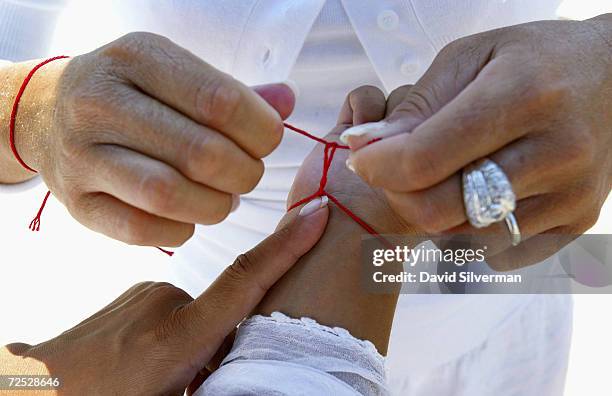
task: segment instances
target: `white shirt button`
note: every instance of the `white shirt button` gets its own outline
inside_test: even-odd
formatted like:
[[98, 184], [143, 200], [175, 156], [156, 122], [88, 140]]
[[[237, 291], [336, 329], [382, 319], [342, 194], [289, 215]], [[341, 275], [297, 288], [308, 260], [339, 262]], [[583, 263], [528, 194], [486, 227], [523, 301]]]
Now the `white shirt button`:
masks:
[[399, 23], [399, 17], [397, 13], [391, 10], [386, 10], [381, 12], [380, 12], [377, 18], [377, 21], [379, 28], [385, 31], [390, 31], [394, 30], [398, 27]]

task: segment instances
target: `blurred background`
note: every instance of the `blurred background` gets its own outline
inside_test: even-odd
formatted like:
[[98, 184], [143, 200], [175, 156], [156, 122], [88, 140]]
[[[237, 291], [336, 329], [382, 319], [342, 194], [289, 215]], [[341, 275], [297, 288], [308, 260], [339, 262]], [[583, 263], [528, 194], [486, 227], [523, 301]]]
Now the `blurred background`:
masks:
[[[82, 227], [72, 219], [61, 204], [51, 197], [42, 218], [41, 233], [31, 233], [26, 226], [38, 209], [46, 191], [43, 185], [39, 184], [23, 193], [2, 194], [0, 215], [0, 345], [16, 341], [36, 343], [58, 334], [99, 310], [135, 283], [146, 280], [168, 280], [168, 270], [174, 263], [154, 248], [131, 247], [96, 234]], [[568, 396], [595, 396], [612, 394], [612, 376], [609, 372], [608, 357], [612, 355], [612, 295], [575, 295], [574, 331], [566, 390]], [[583, 19], [606, 12], [612, 12], [612, 0], [565, 0], [559, 8], [559, 17], [574, 19]], [[612, 234], [612, 198], [608, 198], [599, 221], [590, 232]]]

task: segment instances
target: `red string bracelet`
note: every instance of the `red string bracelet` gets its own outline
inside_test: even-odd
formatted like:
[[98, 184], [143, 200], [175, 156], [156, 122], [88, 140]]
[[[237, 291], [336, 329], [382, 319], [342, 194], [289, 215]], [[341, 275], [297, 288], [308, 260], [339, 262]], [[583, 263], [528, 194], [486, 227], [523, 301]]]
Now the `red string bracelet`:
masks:
[[[14, 156], [20, 165], [27, 170], [36, 173], [36, 170], [26, 164], [19, 154], [15, 142], [15, 129], [16, 119], [20, 101], [28, 84], [36, 72], [45, 65], [56, 60], [68, 58], [68, 56], [55, 56], [57, 57], [50, 58], [36, 65], [28, 74], [24, 80], [15, 98], [10, 116], [9, 133], [9, 146]], [[40, 231], [40, 219], [45, 206], [51, 193], [52, 192], [48, 191], [36, 216], [31, 222], [28, 228], [33, 231]]]

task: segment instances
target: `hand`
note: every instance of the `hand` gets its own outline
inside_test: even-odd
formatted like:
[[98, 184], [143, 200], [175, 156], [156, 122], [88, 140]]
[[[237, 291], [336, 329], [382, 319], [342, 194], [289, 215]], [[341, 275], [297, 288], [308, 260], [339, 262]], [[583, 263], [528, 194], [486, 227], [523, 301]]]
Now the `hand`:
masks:
[[[612, 15], [581, 22], [549, 21], [530, 23], [487, 32], [457, 40], [441, 51], [429, 69], [414, 87], [403, 88], [390, 95], [395, 104], [385, 122], [374, 125], [375, 133], [360, 134], [360, 130], [353, 130], [345, 135], [353, 149], [350, 161], [356, 173], [371, 185], [382, 187], [391, 207], [409, 223], [415, 224], [431, 233], [504, 234], [504, 242], [490, 247], [488, 261], [495, 269], [511, 269], [543, 260], [595, 223], [602, 205], [612, 186], [612, 28]], [[462, 201], [461, 169], [470, 163], [487, 156], [505, 171], [517, 196], [516, 215], [524, 240], [518, 247], [510, 247], [510, 237], [503, 221], [478, 231], [468, 225]], [[530, 242], [529, 236], [552, 234], [567, 234], [562, 243], [543, 247], [537, 238]], [[365, 146], [374, 137], [387, 137], [381, 141]]]
[[[407, 223], [390, 208], [381, 189], [373, 188], [347, 169], [345, 162], [349, 154], [348, 150], [337, 150], [328, 173], [328, 181], [325, 189], [333, 195], [352, 211], [380, 232], [389, 234], [400, 233], [405, 234], [414, 232], [414, 227]], [[362, 86], [352, 91], [347, 97], [339, 115], [336, 127], [324, 138], [328, 141], [337, 141], [341, 133], [352, 126], [381, 120], [386, 115], [387, 103], [384, 94], [380, 89], [372, 86]], [[295, 178], [287, 200], [289, 206], [303, 198], [310, 195], [318, 189], [322, 173], [324, 146], [318, 143], [310, 154], [306, 157]], [[343, 212], [338, 216], [346, 216]]]
[[172, 394], [181, 395], [190, 383], [215, 355], [218, 349], [240, 321], [252, 311], [268, 290], [290, 267], [317, 242], [324, 230], [328, 213], [325, 208], [306, 215], [294, 216], [293, 220], [252, 250], [238, 257], [204, 293], [194, 300], [186, 292], [169, 284], [148, 282], [137, 284], [99, 312], [54, 339], [32, 347], [22, 344], [7, 345], [6, 349], [14, 355], [20, 355], [15, 367], [20, 367], [19, 371], [10, 372], [11, 362], [0, 350], [0, 374], [46, 374], [60, 379], [62, 392], [67, 395], [126, 394]]
[[[89, 228], [130, 244], [170, 246], [180, 245], [192, 235], [195, 224], [213, 224], [222, 221], [236, 205], [238, 195], [253, 190], [265, 170], [261, 158], [269, 154], [280, 142], [283, 131], [281, 117], [287, 117], [292, 110], [295, 97], [287, 85], [275, 84], [256, 88], [260, 95], [165, 38], [147, 33], [132, 33], [88, 54], [77, 57], [65, 63], [58, 79], [49, 90], [55, 94], [51, 107], [56, 110], [48, 131], [40, 136], [32, 147], [23, 146], [25, 161], [39, 171], [54, 195], [64, 203], [75, 218]], [[36, 77], [42, 79], [46, 68]]]

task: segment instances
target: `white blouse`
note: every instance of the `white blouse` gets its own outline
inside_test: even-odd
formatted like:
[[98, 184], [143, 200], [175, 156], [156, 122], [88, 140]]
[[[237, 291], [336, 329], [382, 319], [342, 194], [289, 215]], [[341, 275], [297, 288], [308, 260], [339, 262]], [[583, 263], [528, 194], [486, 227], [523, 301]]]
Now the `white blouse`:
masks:
[[[157, 0], [142, 0], [93, 2], [73, 1], [63, 9], [61, 0], [0, 0], [0, 58], [16, 61], [54, 54], [79, 54], [93, 49], [129, 31], [143, 30], [165, 35], [210, 63], [250, 85], [293, 79], [300, 91], [296, 109], [289, 121], [322, 136], [333, 127], [345, 95], [360, 84], [376, 85], [388, 93], [398, 86], [416, 82], [442, 47], [457, 38], [489, 29], [541, 19], [554, 19], [559, 0], [379, 0], [375, 1], [333, 0]], [[477, 345], [517, 307], [530, 301], [530, 296], [424, 295], [402, 295], [397, 309], [388, 360], [391, 386], [400, 393], [406, 376], [456, 358]], [[202, 290], [238, 254], [252, 247], [272, 231], [285, 210], [285, 200], [297, 168], [313, 146], [312, 142], [287, 132], [279, 149], [265, 159], [266, 173], [256, 189], [242, 198], [241, 207], [220, 225], [197, 228], [197, 234], [175, 256], [175, 283], [194, 294]]]

